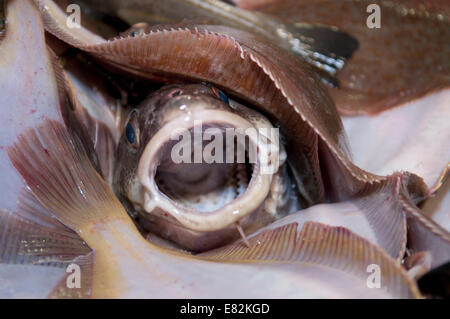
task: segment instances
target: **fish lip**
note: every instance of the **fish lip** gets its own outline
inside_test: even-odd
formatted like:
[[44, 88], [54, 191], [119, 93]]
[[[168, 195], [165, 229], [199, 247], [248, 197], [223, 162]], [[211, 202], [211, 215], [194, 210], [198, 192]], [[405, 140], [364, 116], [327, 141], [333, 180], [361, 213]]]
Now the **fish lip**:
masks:
[[[197, 211], [177, 205], [166, 196], [160, 192], [153, 177], [156, 172], [158, 164], [157, 155], [159, 151], [168, 140], [167, 136], [173, 136], [174, 133], [186, 131], [194, 127], [194, 119], [220, 119], [213, 122], [223, 124], [245, 129], [254, 127], [249, 121], [236, 114], [221, 110], [199, 110], [193, 112], [188, 120], [184, 117], [179, 117], [164, 125], [151, 139], [147, 144], [144, 149], [138, 165], [137, 177], [142, 187], [144, 193], [142, 206], [147, 213], [151, 213], [154, 209], [159, 208], [166, 212], [174, 218], [183, 226], [191, 230], [198, 231], [213, 231], [222, 229], [236, 222], [255, 211], [267, 197], [269, 193], [272, 180], [272, 174], [263, 174], [261, 171], [261, 158], [265, 153], [258, 151], [257, 161], [254, 165], [254, 173], [245, 192], [233, 200], [223, 207], [207, 214], [195, 212]], [[251, 136], [248, 137], [254, 145], [258, 145], [258, 141]]]

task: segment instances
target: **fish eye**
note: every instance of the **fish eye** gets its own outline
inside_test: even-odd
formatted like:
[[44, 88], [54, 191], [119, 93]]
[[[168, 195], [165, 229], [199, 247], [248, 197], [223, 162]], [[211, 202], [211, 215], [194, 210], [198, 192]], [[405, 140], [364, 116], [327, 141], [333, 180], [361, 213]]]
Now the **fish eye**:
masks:
[[126, 129], [126, 136], [128, 141], [132, 144], [134, 144], [136, 136], [135, 137], [135, 132], [133, 127], [130, 122], [129, 124], [128, 122]]
[[136, 112], [134, 111], [133, 111], [126, 126], [125, 131], [125, 136], [129, 144], [134, 148], [138, 148], [139, 146], [139, 136], [137, 130]]
[[229, 100], [226, 94], [222, 91], [221, 90], [214, 87], [212, 87], [212, 90], [217, 97], [224, 102], [229, 105]]

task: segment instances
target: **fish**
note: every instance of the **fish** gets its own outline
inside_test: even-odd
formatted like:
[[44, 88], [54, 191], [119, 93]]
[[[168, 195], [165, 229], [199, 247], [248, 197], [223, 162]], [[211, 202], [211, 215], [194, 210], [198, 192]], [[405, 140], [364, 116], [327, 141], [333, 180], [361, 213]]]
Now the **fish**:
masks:
[[[238, 65], [247, 59], [254, 62], [259, 66], [266, 70], [266, 74], [275, 82], [284, 97], [291, 106], [296, 104], [305, 106], [304, 102], [295, 101], [296, 96], [302, 96], [305, 92], [305, 86], [302, 87], [303, 91], [294, 85], [289, 84], [288, 76], [278, 74], [277, 67], [260, 56], [270, 56], [274, 58], [279, 66], [284, 65], [289, 59], [284, 52], [270, 51], [275, 48], [256, 44], [250, 35], [223, 27], [217, 26], [201, 26], [175, 30], [171, 29], [152, 30], [149, 34], [142, 34], [137, 37], [129, 34], [106, 43], [102, 43], [94, 39], [81, 44], [70, 36], [69, 32], [65, 31], [63, 25], [58, 29], [52, 28], [55, 23], [56, 11], [51, 13], [54, 17], [46, 16], [50, 12], [43, 10], [44, 18], [47, 22], [48, 30], [71, 44], [83, 49], [92, 54], [100, 56], [117, 67], [141, 76], [153, 79], [172, 78], [177, 72], [177, 61], [183, 66], [182, 78], [191, 77], [195, 80], [208, 80], [220, 88], [226, 89], [227, 93], [239, 99], [246, 98], [249, 103], [265, 114], [269, 115], [269, 119], [274, 120], [283, 129], [288, 129], [286, 136], [299, 136], [297, 124], [293, 131], [289, 131], [289, 121], [283, 122], [278, 111], [274, 110], [268, 104], [260, 105], [268, 91], [261, 91], [251, 88], [244, 90], [245, 86], [230, 82], [225, 79], [221, 81], [215, 80], [225, 78], [219, 73], [215, 76], [215, 65], [221, 65], [220, 58], [216, 60], [221, 51], [227, 52], [227, 45], [219, 45], [217, 50], [213, 50], [214, 54], [207, 56], [203, 65], [208, 65], [209, 69], [198, 69], [186, 70], [186, 64], [195, 67], [201, 65], [190, 62], [195, 58], [187, 57], [180, 48], [190, 47], [187, 39], [185, 44], [178, 43], [172, 47], [170, 40], [176, 41], [178, 37], [189, 38], [201, 37], [204, 31], [204, 39], [210, 43], [215, 39], [222, 41], [223, 37], [227, 40], [227, 36], [238, 43], [229, 43], [237, 46], [236, 56], [240, 55], [242, 60], [233, 60]], [[349, 195], [354, 196], [358, 193], [358, 189], [364, 188], [364, 183], [377, 184], [377, 180], [383, 184], [389, 180], [378, 175], [369, 174], [361, 171], [350, 161], [346, 162], [346, 158], [351, 158], [345, 136], [337, 139], [329, 137], [343, 134], [339, 124], [335, 125], [330, 125], [336, 117], [336, 113], [330, 113], [331, 117], [326, 117], [326, 114], [334, 109], [325, 99], [321, 99], [321, 103], [328, 103], [325, 108], [326, 112], [319, 114], [325, 118], [309, 117], [306, 122], [312, 125], [321, 138], [329, 145], [336, 143], [337, 147], [331, 147], [331, 150], [342, 150], [342, 154], [337, 155], [337, 159], [344, 161], [344, 167], [350, 170], [353, 177], [360, 176], [346, 185], [353, 185], [345, 189], [338, 181], [344, 177], [339, 177], [338, 169], [332, 161], [327, 163], [330, 158], [326, 152], [321, 151], [321, 160], [325, 167], [333, 167], [331, 186], [327, 195], [336, 200], [348, 199]], [[402, 205], [408, 213], [408, 225], [417, 231], [412, 232], [420, 235], [433, 228], [434, 237], [430, 238], [426, 241], [419, 240], [414, 243], [436, 242], [429, 247], [445, 247], [449, 237], [441, 227], [433, 223], [425, 222], [421, 213], [415, 208], [414, 203], [418, 203], [431, 196], [439, 187], [441, 178], [445, 175], [445, 165], [440, 164], [432, 166], [431, 162], [425, 167], [432, 168], [433, 177], [439, 179], [424, 183], [409, 173], [406, 180], [413, 184], [407, 187], [414, 191], [415, 195], [408, 191], [409, 195], [402, 201]], [[141, 60], [139, 56], [144, 51], [136, 51], [137, 48], [147, 48], [152, 38], [167, 45], [159, 51], [146, 51], [150, 56], [154, 56], [157, 60]], [[291, 149], [305, 149], [305, 147], [298, 144], [298, 139], [291, 147], [288, 139], [286, 147], [288, 158], [292, 158]], [[445, 148], [439, 148], [440, 142], [431, 144], [435, 146], [432, 152], [442, 152], [442, 160], [446, 161]], [[229, 70], [230, 78], [234, 80], [241, 69], [239, 67]], [[445, 249], [438, 254], [443, 259], [436, 259], [436, 263], [446, 259]], [[325, 93], [318, 93], [321, 87], [317, 85], [315, 93], [325, 98]], [[158, 56], [170, 56], [174, 58], [166, 61]], [[303, 182], [296, 179], [298, 185], [307, 185], [304, 181], [310, 179], [303, 179]], [[400, 115], [407, 113], [412, 109], [404, 108]], [[330, 134], [325, 133], [330, 127], [335, 130]], [[139, 72], [136, 71], [136, 67], [130, 69], [130, 65], [139, 66]], [[415, 108], [415, 114], [421, 110], [423, 106]], [[297, 167], [294, 171], [304, 171], [306, 169]], [[297, 156], [293, 166], [298, 165], [299, 159]], [[295, 69], [296, 67], [291, 64], [286, 68]], [[371, 136], [376, 136], [376, 131], [371, 131]], [[311, 197], [301, 193], [307, 199]], [[277, 56], [285, 58], [276, 60]], [[422, 145], [428, 145], [425, 140]], [[278, 107], [283, 104], [275, 103]], [[229, 61], [227, 65], [234, 65]], [[425, 247], [418, 247], [419, 251]], [[364, 146], [371, 145], [365, 142]], [[202, 52], [200, 47], [197, 52]], [[308, 70], [307, 65], [302, 65]], [[398, 165], [395, 169], [401, 169]], [[431, 126], [436, 124], [427, 123]], [[307, 145], [306, 149], [311, 149]], [[341, 170], [341, 174], [346, 175]], [[412, 201], [407, 199], [412, 197]], [[445, 134], [442, 141], [445, 140]], [[319, 199], [316, 203], [322, 201]]]
[[[112, 65], [120, 69], [126, 69], [133, 74], [160, 82], [177, 80], [177, 74], [173, 70], [178, 69], [178, 65], [188, 64], [200, 68], [192, 71], [192, 78], [198, 81], [207, 81], [219, 88], [229, 87], [228, 83], [216, 81], [213, 79], [230, 81], [222, 76], [214, 77], [212, 73], [205, 76], [206, 72], [220, 72], [223, 58], [216, 55], [206, 55], [204, 63], [192, 64], [189, 60], [197, 57], [184, 55], [185, 63], [180, 59], [171, 60], [174, 64], [168, 65], [166, 70], [156, 75], [151, 72], [143, 71], [149, 67], [129, 68], [136, 62], [126, 61], [128, 54], [122, 58], [113, 53], [112, 55], [93, 51], [119, 45], [129, 39], [133, 41], [147, 41], [147, 37], [124, 37], [110, 43], [88, 33], [84, 33], [83, 29], [76, 29], [79, 34], [83, 33], [80, 37], [76, 37], [70, 31], [65, 29], [65, 24], [60, 24], [57, 20], [64, 19], [63, 14], [57, 7], [53, 7], [46, 2], [41, 4], [44, 20], [53, 34], [70, 44], [80, 48], [85, 48], [92, 54], [101, 56]], [[317, 160], [318, 154], [311, 150], [317, 148], [316, 139], [309, 137], [315, 134], [305, 125], [297, 125], [291, 121], [288, 126], [283, 123], [274, 123], [279, 125], [283, 134], [288, 138], [295, 136], [295, 147], [289, 145], [291, 141], [286, 142], [286, 147], [288, 154], [291, 149], [296, 149], [299, 153], [305, 150], [304, 154], [299, 154], [293, 166], [297, 172], [303, 172], [301, 177], [298, 173], [296, 177], [298, 185], [305, 185], [302, 195], [309, 204], [323, 200], [324, 192]], [[287, 113], [291, 108], [270, 79], [265, 75], [261, 74], [261, 78], [254, 81], [246, 77], [248, 71], [236, 66], [235, 70], [228, 70], [235, 73], [236, 77], [242, 79], [243, 84], [233, 83], [234, 89], [229, 88], [225, 90], [232, 98], [241, 99], [245, 97], [252, 104], [263, 104], [264, 112], [272, 120], [280, 117], [279, 111], [272, 109], [271, 105], [278, 102], [283, 109], [284, 123], [292, 119]], [[332, 139], [337, 140], [338, 148], [346, 152], [345, 138], [338, 138], [343, 133], [343, 129], [331, 100], [324, 92], [323, 87], [319, 86], [316, 94], [326, 97], [321, 103], [326, 103], [327, 107], [316, 108], [312, 103], [319, 104], [317, 100], [311, 99], [311, 103], [307, 104], [314, 121], [323, 121], [320, 125], [334, 131], [327, 134]], [[226, 40], [221, 42], [225, 55], [229, 49], [234, 51], [230, 57], [241, 64], [241, 47], [236, 45], [232, 36], [246, 38], [248, 34], [241, 33], [222, 38], [214, 36], [211, 32], [215, 31], [220, 32], [222, 27], [211, 26], [206, 30], [202, 30], [203, 25], [190, 29], [177, 30], [179, 37], [184, 37], [186, 41], [191, 41], [199, 34], [203, 40], [202, 45], [209, 45], [211, 41]], [[299, 61], [299, 65], [293, 65], [288, 67], [305, 68], [301, 72], [311, 72], [309, 77], [305, 77], [304, 88], [310, 84], [315, 85], [316, 78], [311, 68]], [[281, 62], [282, 58], [286, 53], [270, 46], [264, 46], [275, 56], [281, 54], [277, 61], [284, 64], [287, 62]], [[176, 44], [172, 38], [169, 42], [162, 39], [166, 46], [161, 46], [160, 50], [172, 50], [171, 46]], [[258, 81], [263, 81], [264, 77], [269, 80], [264, 84], [270, 87], [266, 88], [261, 86], [255, 91]], [[166, 36], [167, 31], [162, 31], [148, 34], [155, 37]], [[294, 130], [285, 135], [283, 130]], [[248, 69], [254, 62], [246, 63]], [[155, 56], [166, 53], [154, 52]], [[299, 121], [304, 121], [297, 114], [296, 116]], [[248, 55], [245, 60], [250, 60], [252, 55]], [[248, 42], [257, 40], [249, 37]], [[287, 55], [285, 61], [290, 61]], [[305, 139], [298, 139], [303, 135]], [[216, 62], [209, 60], [213, 58]], [[229, 65], [233, 65], [231, 60]], [[164, 68], [164, 64], [159, 64]], [[320, 116], [325, 116], [321, 120]]]
[[[44, 119], [52, 120], [64, 126], [64, 119], [61, 106], [65, 105], [66, 97], [62, 89], [63, 85], [60, 77], [56, 77], [54, 71], [58, 65], [56, 57], [47, 49], [44, 39], [43, 25], [35, 8], [25, 1], [6, 2], [7, 21], [5, 33], [0, 43], [1, 51], [0, 65], [2, 70], [0, 84], [2, 92], [9, 92], [2, 95], [1, 101], [2, 109], [2, 124], [0, 150], [0, 169], [2, 176], [0, 206], [0, 231], [2, 235], [2, 247], [0, 255], [1, 265], [2, 295], [11, 298], [29, 298], [54, 288], [65, 273], [66, 268], [73, 260], [77, 260], [83, 270], [83, 264], [92, 258], [89, 247], [85, 245], [82, 239], [52, 216], [48, 212], [33, 195], [21, 178], [14, 169], [6, 153], [7, 149], [22, 130], [35, 127]], [[81, 289], [73, 294], [79, 297], [88, 295], [87, 290]], [[10, 278], [17, 279], [11, 287], [8, 283]], [[28, 28], [22, 28], [23, 21], [29, 22]], [[9, 107], [14, 107], [16, 111], [8, 112]], [[11, 72], [18, 75], [14, 77], [7, 76]], [[26, 55], [26, 51], [35, 53]], [[21, 284], [23, 289], [18, 288]], [[52, 242], [56, 244], [47, 245]]]
[[[53, 110], [54, 118], [37, 116], [36, 121], [26, 126], [8, 124], [8, 130], [17, 129], [16, 141], [5, 149], [11, 161], [7, 162], [16, 167], [10, 173], [19, 172], [33, 194], [26, 198], [33, 199], [46, 216], [53, 216], [53, 232], [43, 232], [39, 238], [34, 232], [34, 244], [46, 247], [45, 242], [51, 236], [53, 246], [81, 255], [71, 261], [82, 267], [82, 293], [76, 294], [66, 287], [67, 275], [63, 276], [53, 289], [48, 288], [51, 297], [92, 297], [96, 298], [157, 297], [200, 297], [210, 296], [211, 290], [205, 291], [204, 286], [214, 287], [214, 296], [267, 296], [267, 289], [261, 289], [271, 276], [280, 286], [269, 289], [276, 296], [291, 297], [309, 295], [307, 291], [294, 288], [292, 272], [302, 268], [300, 262], [310, 260], [315, 266], [306, 266], [298, 280], [299, 285], [308, 278], [321, 281], [322, 264], [313, 261], [312, 257], [322, 249], [324, 233], [336, 236], [351, 247], [364, 247], [368, 245], [373, 253], [366, 256], [373, 259], [351, 263], [358, 274], [351, 277], [355, 285], [354, 296], [359, 295], [361, 290], [366, 291], [366, 262], [378, 262], [386, 275], [386, 289], [368, 291], [376, 296], [420, 297], [417, 287], [395, 261], [375, 246], [346, 230], [313, 223], [302, 228], [300, 242], [310, 243], [302, 247], [296, 244], [297, 225], [293, 224], [274, 232], [267, 232], [249, 240], [250, 247], [237, 245], [229, 247], [226, 253], [218, 251], [193, 258], [189, 255], [164, 250], [145, 240], [113, 192], [94, 166], [81, 141], [77, 140], [64, 122], [59, 102], [63, 96], [55, 87], [52, 93], [53, 104], [45, 103], [41, 106]], [[10, 1], [8, 5], [9, 34], [2, 44], [9, 43], [13, 31], [29, 33], [35, 41], [44, 44], [43, 30], [39, 18], [39, 12], [27, 1]], [[7, 256], [11, 266], [23, 254], [25, 229], [32, 233], [46, 220], [38, 217], [36, 209], [31, 209], [36, 222], [25, 228], [31, 222], [25, 214], [23, 219], [15, 220], [20, 214], [16, 212], [6, 215], [8, 219], [13, 219], [15, 223], [1, 221], [2, 230], [15, 230], [18, 236], [2, 236], [2, 247], [9, 247], [2, 251], [2, 267]], [[29, 275], [24, 278], [42, 275], [39, 270], [58, 270], [57, 257], [62, 257], [57, 251], [39, 251], [35, 258], [49, 257], [53, 266], [37, 266], [34, 259], [27, 253], [24, 263], [32, 266], [24, 271], [21, 267], [12, 269]], [[359, 254], [342, 255], [335, 246], [336, 259], [328, 257], [323, 265], [329, 265], [329, 275], [332, 279], [341, 270], [333, 270], [346, 259]], [[35, 296], [34, 287], [47, 288], [33, 281], [36, 286], [22, 287], [2, 285], [2, 292], [7, 291], [12, 297], [27, 293]], [[254, 270], [254, 249], [258, 249], [267, 266], [257, 269], [266, 275], [246, 281]], [[274, 254], [273, 238], [291, 238], [290, 243], [279, 257], [272, 260]], [[49, 61], [50, 56], [36, 50], [23, 50], [21, 63], [37, 58]], [[279, 261], [284, 265], [291, 260], [294, 266], [280, 266], [284, 271], [273, 271]], [[55, 63], [54, 73], [43, 73], [56, 82], [56, 72], [61, 71]], [[50, 287], [60, 273], [45, 277]], [[67, 232], [63, 239], [53, 235], [56, 230]], [[245, 286], [232, 284], [238, 274]], [[309, 253], [291, 256], [292, 248]], [[28, 19], [29, 24], [18, 23], [18, 17]], [[30, 41], [17, 42], [13, 36], [10, 42], [25, 45]], [[284, 276], [291, 285], [284, 285], [279, 275]], [[339, 281], [333, 284], [336, 292], [330, 295], [337, 295]], [[41, 87], [46, 85], [47, 81], [33, 83]], [[22, 89], [26, 83], [21, 81], [16, 89]], [[2, 269], [1, 274], [12, 274], [8, 269]], [[323, 292], [316, 290], [315, 295], [324, 296]], [[28, 108], [31, 104], [26, 103], [21, 107]], [[24, 75], [34, 74], [32, 69]], [[242, 248], [249, 250], [243, 255]], [[64, 255], [69, 261], [71, 255]], [[5, 121], [11, 123], [9, 116]], [[59, 79], [64, 80], [60, 73]]]
[[[287, 23], [315, 23], [327, 26], [334, 26], [354, 37], [358, 42], [358, 48], [337, 75], [337, 79], [340, 84], [339, 88], [330, 88], [329, 90], [340, 113], [347, 116], [366, 115], [373, 115], [425, 96], [448, 88], [450, 84], [450, 63], [448, 57], [450, 53], [450, 46], [448, 40], [450, 36], [450, 19], [448, 2], [442, 1], [424, 1], [346, 0], [339, 1], [331, 0], [310, 1], [304, 0], [255, 0], [237, 0], [233, 2], [240, 8], [281, 18]], [[377, 6], [380, 17], [380, 28], [369, 28], [366, 22], [375, 11], [369, 9], [369, 5]]]
[[[402, 231], [398, 231], [399, 238], [396, 240], [395, 240], [397, 247], [401, 246], [401, 243], [404, 241], [401, 239], [402, 235], [400, 235], [405, 233]], [[392, 253], [393, 256], [397, 256], [401, 250], [402, 249], [396, 248]], [[130, 41], [132, 37], [134, 41], [135, 39], [136, 41], [135, 37], [129, 35]], [[122, 41], [125, 39], [120, 39], [116, 41]], [[300, 185], [304, 185], [305, 184], [299, 183], [296, 184]], [[401, 221], [400, 224], [397, 224], [400, 228], [401, 226]], [[183, 63], [183, 65], [187, 65], [189, 63]], [[68, 39], [63, 35], [62, 38]], [[368, 211], [365, 209], [363, 209], [363, 211]], [[213, 75], [211, 78], [215, 78]], [[287, 134], [290, 135], [292, 135], [292, 133]], [[445, 254], [443, 258], [447, 258], [445, 256]], [[159, 66], [162, 67], [163, 67], [163, 65]], [[252, 94], [251, 91], [250, 94]], [[333, 173], [336, 174], [336, 172]], [[444, 235], [443, 235], [444, 237], [446, 236]], [[148, 76], [147, 74], [146, 76]], [[369, 190], [368, 192], [370, 192]], [[427, 192], [426, 190], [425, 192]], [[363, 218], [365, 218], [364, 216]], [[438, 240], [440, 240], [439, 238]], [[129, 63], [128, 64], [129, 66]], [[295, 136], [295, 133], [294, 134]]]
[[0, 37], [4, 33], [6, 21], [5, 16], [4, 5], [4, 1], [0, 2]]
[[440, 298], [445, 299], [449, 298], [450, 294], [450, 290], [449, 283], [450, 282], [449, 275], [449, 262], [432, 270], [420, 278], [418, 282], [421, 288], [425, 293], [434, 298]]
[[166, 1], [162, 3], [158, 1], [110, 1], [110, 5], [105, 7], [101, 1], [90, 0], [77, 2], [98, 11], [117, 16], [131, 25], [147, 23], [152, 25], [178, 23], [185, 21], [207, 24], [222, 25], [249, 32], [267, 41], [272, 42], [288, 51], [300, 56], [316, 68], [316, 73], [320, 73], [324, 82], [331, 86], [339, 86], [335, 78], [336, 73], [341, 70], [358, 46], [358, 42], [352, 37], [334, 27], [327, 27], [323, 25], [306, 24], [300, 25], [286, 24], [283, 19], [267, 16], [263, 13], [246, 11], [217, 0], [201, 0]]
[[[2, 295], [15, 296], [28, 292], [57, 298], [198, 297], [288, 297], [369, 297], [422, 298], [414, 278], [401, 265], [411, 228], [415, 235], [408, 248], [413, 252], [420, 247], [431, 254], [433, 267], [448, 260], [448, 233], [422, 214], [417, 204], [431, 195], [427, 183], [415, 174], [404, 172], [383, 176], [364, 171], [353, 163], [343, 124], [325, 88], [307, 64], [298, 59], [290, 59], [286, 52], [261, 42], [249, 34], [225, 27], [203, 26], [178, 30], [163, 29], [134, 37], [128, 36], [106, 41], [82, 28], [73, 33], [57, 22], [60, 12], [49, 2], [47, 7], [24, 0], [8, 1], [8, 28], [0, 50], [5, 69], [17, 72], [16, 82], [9, 81], [4, 72], [1, 77], [0, 89], [10, 93], [1, 96], [1, 102], [15, 107], [2, 108], [2, 142], [0, 170], [8, 178], [1, 182], [1, 190], [11, 196], [2, 199], [0, 234], [17, 234], [0, 237], [1, 274], [6, 281], [11, 271], [17, 271], [24, 278], [37, 277], [41, 270], [53, 271], [43, 289], [36, 293], [37, 283], [20, 286], [14, 281], [2, 286]], [[75, 46], [116, 71], [172, 84], [155, 91], [130, 117], [121, 137], [123, 143], [140, 141], [136, 134], [136, 119], [146, 119], [135, 114], [141, 108], [148, 111], [170, 92], [183, 89], [231, 113], [235, 102], [247, 106], [279, 128], [286, 140], [287, 161], [309, 207], [280, 219], [233, 243], [197, 254], [162, 247], [144, 237], [89, 155], [87, 147], [68, 119], [72, 103], [78, 103], [68, 84], [71, 79], [45, 45], [44, 28], [71, 46]], [[67, 289], [65, 268], [71, 261], [81, 267], [84, 281], [80, 290]], [[367, 282], [367, 270], [369, 265], [379, 265], [382, 277], [382, 289], [369, 289]], [[29, 234], [23, 229], [36, 230], [45, 226], [53, 230], [40, 235], [35, 242], [23, 241]], [[64, 254], [48, 251], [47, 236], [52, 237]], [[17, 64], [8, 63], [14, 52], [20, 52]], [[123, 171], [137, 166], [120, 162]], [[31, 255], [28, 244], [42, 249]], [[147, 127], [139, 124], [140, 131], [157, 127], [156, 123]], [[44, 261], [42, 267], [36, 267], [36, 256]], [[55, 232], [64, 234], [65, 241], [59, 240]], [[200, 55], [206, 44], [210, 51]], [[24, 267], [15, 267], [21, 259]], [[159, 114], [168, 115], [163, 107]], [[314, 183], [308, 182], [315, 173]], [[175, 168], [168, 164], [169, 173]]]
[[[230, 101], [222, 91], [202, 84], [192, 85], [168, 85], [154, 92], [132, 111], [117, 148], [115, 172], [113, 185], [116, 194], [131, 204], [133, 213], [139, 212], [140, 224], [146, 223], [148, 231], [162, 236], [191, 251], [206, 251], [234, 240], [244, 233], [248, 234], [300, 208], [296, 192], [285, 165], [286, 155], [277, 132], [268, 119], [235, 101]], [[174, 153], [182, 154], [178, 160]], [[229, 146], [230, 138], [233, 143]]]
[[450, 180], [447, 173], [443, 179], [442, 186], [438, 188], [435, 192], [435, 196], [426, 201], [421, 205], [421, 209], [426, 216], [433, 220], [444, 228], [448, 231], [450, 231], [450, 226], [449, 222], [450, 220], [449, 216], [450, 212], [448, 208], [450, 205], [449, 203], [450, 199]]

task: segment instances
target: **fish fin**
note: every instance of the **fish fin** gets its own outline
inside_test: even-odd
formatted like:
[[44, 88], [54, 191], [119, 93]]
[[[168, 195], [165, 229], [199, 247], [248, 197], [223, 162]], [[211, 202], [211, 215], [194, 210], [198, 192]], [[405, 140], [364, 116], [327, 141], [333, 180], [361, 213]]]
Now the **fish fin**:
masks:
[[412, 201], [409, 195], [404, 192], [400, 194], [400, 201], [406, 214], [408, 227], [408, 245], [412, 253], [427, 251], [431, 254], [432, 260], [432, 267], [436, 267], [450, 260], [450, 233], [432, 220], [427, 217], [423, 213]]
[[392, 257], [401, 260], [405, 254], [407, 238], [407, 226], [405, 212], [401, 205], [400, 194], [403, 190], [404, 175], [400, 173], [396, 173], [386, 178], [385, 182], [375, 184], [366, 187], [365, 191], [370, 195], [363, 196], [361, 192], [361, 198], [354, 199], [356, 206], [363, 212], [370, 226], [374, 231], [378, 245]]
[[5, 11], [5, 7], [4, 0], [1, 0], [0, 3], [0, 43], [3, 38], [5, 34], [6, 30], [6, 24], [7, 24]]
[[[0, 276], [2, 284], [0, 295], [4, 298], [26, 297], [35, 298], [45, 298], [54, 288], [56, 284], [66, 278], [65, 271], [70, 264], [75, 263], [89, 255], [91, 251], [84, 241], [75, 233], [44, 213], [45, 209], [34, 201], [30, 192], [26, 191], [26, 197], [21, 195], [19, 211], [12, 213], [0, 212]], [[92, 279], [83, 268], [82, 278], [83, 282], [83, 295], [90, 291]], [[75, 290], [79, 293], [80, 289], [69, 289]], [[65, 289], [69, 290], [65, 284]]]
[[[95, 253], [95, 251], [83, 256], [80, 256], [73, 260], [66, 270], [66, 274], [58, 283], [52, 291], [47, 297], [51, 299], [83, 299], [91, 297], [92, 289], [93, 268]], [[80, 275], [77, 279], [75, 272], [79, 272]]]
[[[359, 48], [338, 74], [339, 88], [331, 88], [330, 92], [339, 111], [346, 115], [375, 114], [404, 103], [450, 86], [450, 64], [448, 59], [450, 47], [444, 44], [450, 36], [449, 6], [446, 1], [409, 1], [405, 0], [389, 1], [382, 0], [364, 1], [346, 1], [324, 0], [319, 1], [301, 0], [273, 0], [269, 1], [257, 0], [237, 0], [239, 6], [279, 18], [287, 24], [300, 21], [315, 24], [334, 26], [349, 33], [359, 41]], [[374, 16], [367, 12], [369, 4], [377, 5], [381, 14], [378, 26], [368, 27], [366, 20]]]
[[[286, 39], [290, 46], [293, 53], [300, 55], [309, 63], [315, 67], [323, 80], [326, 83], [333, 87], [338, 87], [338, 82], [335, 76], [338, 71], [344, 67], [345, 61], [351, 57], [353, 53], [358, 47], [358, 41], [350, 35], [334, 27], [301, 23], [293, 23], [285, 26], [284, 30], [277, 30], [280, 36]], [[135, 17], [140, 15], [136, 10], [122, 8], [120, 12], [122, 18], [127, 21], [144, 21], [152, 23], [139, 23], [135, 24], [127, 31], [121, 34], [121, 37], [142, 35], [159, 29], [163, 26], [175, 29], [184, 28], [188, 28], [195, 25], [214, 23], [213, 21], [195, 19], [185, 20], [176, 24], [172, 24], [170, 20], [150, 21], [151, 15], [143, 14], [140, 19]], [[134, 18], [127, 18], [127, 11], [129, 16]], [[263, 15], [260, 19], [266, 19]]]
[[276, 221], [263, 229], [259, 230], [259, 232], [279, 227], [294, 222], [298, 223], [299, 229], [307, 222], [315, 222], [322, 223], [332, 226], [345, 227], [357, 235], [362, 237], [384, 250], [390, 257], [400, 261], [405, 254], [407, 238], [407, 226], [405, 213], [399, 199], [399, 195], [402, 188], [402, 175], [398, 173], [389, 177], [387, 181], [382, 183], [375, 183], [365, 188], [365, 190], [351, 199], [344, 199], [338, 202], [334, 203], [319, 204], [289, 215]]
[[48, 0], [34, 0], [38, 8], [41, 13], [43, 22], [46, 30], [58, 38], [76, 47], [86, 45], [106, 42], [103, 38], [83, 27], [84, 26], [70, 28], [67, 23], [67, 15], [54, 1]]
[[71, 85], [70, 81], [61, 64], [60, 60], [52, 49], [47, 45], [47, 49], [49, 53], [49, 57], [53, 68], [58, 90], [59, 99], [61, 107], [61, 113], [65, 123], [71, 132], [78, 135], [84, 146], [91, 161], [95, 167], [99, 167], [99, 161], [95, 154], [93, 145], [90, 141], [88, 133], [83, 129], [80, 122], [73, 116], [72, 111], [80, 110], [82, 107], [78, 101]]
[[49, 210], [51, 214], [66, 226], [79, 233], [85, 227], [102, 222], [107, 219], [128, 217], [123, 207], [93, 166], [90, 161], [81, 142], [76, 138], [71, 137], [65, 126], [53, 120], [45, 120], [42, 126], [24, 132], [12, 146], [6, 149], [13, 165], [22, 176], [26, 183], [42, 206]]
[[88, 254], [90, 250], [85, 243], [78, 235], [55, 219], [46, 208], [43, 207], [33, 195], [29, 188], [24, 187], [20, 193], [18, 200], [17, 212], [8, 212], [0, 211], [0, 263], [22, 264], [45, 265], [50, 264], [54, 266], [71, 260], [78, 256]]
[[58, 267], [63, 267], [68, 262], [75, 259], [79, 256], [88, 254], [91, 250], [77, 234], [61, 225], [58, 228], [49, 226], [47, 227], [25, 219], [15, 213], [7, 213], [0, 211], [0, 263], [7, 264], [27, 264]]
[[282, 37], [286, 38], [290, 45], [292, 52], [301, 56], [309, 63], [316, 68], [323, 81], [330, 86], [335, 87], [340, 87], [336, 77], [337, 73], [345, 66], [346, 61], [352, 57], [353, 53], [357, 50], [359, 45], [357, 40], [349, 34], [334, 27], [302, 23], [294, 23], [286, 26], [286, 34], [282, 34]]
[[420, 294], [415, 284], [408, 276], [406, 272], [396, 260], [390, 257], [381, 249], [343, 227], [333, 227], [313, 222], [306, 222], [299, 233], [297, 223], [293, 223], [271, 230], [264, 232], [249, 238], [250, 248], [240, 242], [198, 255], [209, 260], [224, 262], [293, 262], [320, 265], [344, 271], [366, 279], [368, 275], [368, 267], [375, 264], [379, 267], [383, 285], [388, 291], [396, 292], [400, 295], [408, 295], [420, 298]]

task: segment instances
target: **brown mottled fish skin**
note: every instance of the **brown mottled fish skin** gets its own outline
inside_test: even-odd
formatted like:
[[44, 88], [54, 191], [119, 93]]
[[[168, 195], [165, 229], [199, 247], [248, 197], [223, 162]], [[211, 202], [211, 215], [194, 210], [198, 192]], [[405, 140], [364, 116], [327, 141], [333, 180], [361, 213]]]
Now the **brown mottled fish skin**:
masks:
[[[106, 7], [102, 1], [88, 0], [80, 2], [93, 10], [102, 12], [119, 17], [132, 25], [139, 23], [148, 23], [152, 25], [172, 25], [176, 27], [197, 24], [222, 25], [248, 32], [268, 42], [273, 43], [289, 52], [293, 53], [308, 61], [322, 77], [322, 81], [330, 86], [339, 86], [335, 76], [358, 46], [357, 40], [336, 28], [332, 28], [324, 26], [304, 24], [298, 25], [286, 24], [283, 18], [271, 17], [259, 12], [246, 11], [219, 0], [167, 0], [163, 1], [153, 0], [110, 1]], [[340, 47], [335, 46], [336, 41], [340, 43]]]
[[[450, 86], [450, 30], [449, 1], [397, 1], [369, 0], [365, 1], [329, 0], [312, 1], [304, 0], [278, 0], [274, 1], [236, 1], [243, 7], [283, 18], [286, 23], [305, 22], [336, 26], [355, 37], [359, 43], [359, 48], [338, 75], [340, 89], [330, 89], [340, 113], [347, 115], [366, 114], [373, 114], [422, 96], [430, 92]], [[369, 29], [365, 24], [370, 13], [366, 12], [367, 6], [372, 3], [379, 4], [381, 9], [381, 28]]]
[[6, 19], [5, 15], [4, 0], [1, 0], [0, 3], [0, 41], [3, 35], [4, 30], [5, 32]]

